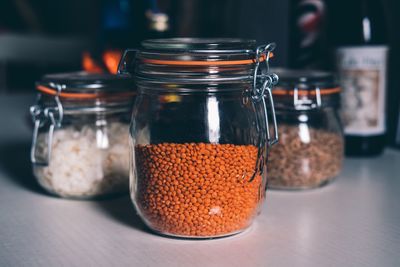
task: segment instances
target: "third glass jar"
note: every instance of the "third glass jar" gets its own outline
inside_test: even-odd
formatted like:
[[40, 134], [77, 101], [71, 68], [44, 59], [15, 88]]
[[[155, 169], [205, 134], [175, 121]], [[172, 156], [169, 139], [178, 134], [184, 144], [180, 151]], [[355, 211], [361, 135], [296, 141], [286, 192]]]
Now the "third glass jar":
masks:
[[[263, 201], [266, 187], [265, 163], [267, 150], [276, 140], [267, 137], [267, 110], [272, 116], [273, 108], [270, 89], [278, 77], [269, 73], [266, 64], [273, 49], [272, 45], [262, 46], [256, 49], [255, 41], [230, 39], [160, 39], [144, 41], [141, 51], [132, 52], [135, 56], [131, 57], [127, 51], [121, 63], [120, 73], [135, 73], [139, 93], [134, 108], [131, 126], [131, 196], [139, 215], [152, 230], [163, 235], [191, 238], [208, 238], [225, 236], [238, 233], [249, 227], [258, 212]], [[268, 98], [262, 97], [269, 92]]]
[[94, 74], [83, 72], [72, 72], [74, 73], [51, 74], [44, 76], [42, 80], [37, 83], [38, 98], [36, 103], [30, 109], [34, 125], [31, 150], [31, 159], [33, 172], [39, 184], [48, 192], [59, 197], [75, 199], [91, 199], [127, 193], [129, 180], [129, 123], [133, 101], [136, 93], [130, 80], [107, 74]]
[[294, 71], [281, 69], [276, 71], [280, 78], [279, 84], [272, 92], [275, 100], [277, 120], [279, 124], [278, 130], [280, 139], [278, 144], [271, 153], [268, 164], [269, 178], [268, 187], [278, 189], [303, 189], [319, 187], [326, 184], [339, 174], [342, 166], [344, 145], [342, 129], [338, 112], [340, 101], [340, 89], [337, 85], [332, 74], [318, 71]]

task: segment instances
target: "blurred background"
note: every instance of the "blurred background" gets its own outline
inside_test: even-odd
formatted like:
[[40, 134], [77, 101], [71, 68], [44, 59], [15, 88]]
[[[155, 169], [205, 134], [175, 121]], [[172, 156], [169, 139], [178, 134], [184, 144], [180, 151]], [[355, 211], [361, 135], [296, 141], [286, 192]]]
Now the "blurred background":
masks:
[[400, 35], [396, 27], [400, 22], [400, 1], [396, 0], [262, 0], [244, 1], [240, 0], [121, 0], [1, 0], [0, 4], [0, 96], [27, 93], [34, 93], [34, 85], [44, 74], [70, 71], [85, 70], [91, 72], [115, 72], [122, 51], [126, 48], [138, 47], [142, 40], [150, 38], [179, 37], [235, 37], [256, 39], [260, 44], [275, 41], [278, 46], [273, 62], [273, 66], [300, 69], [317, 69], [335, 71], [335, 50], [342, 45], [355, 44], [360, 34], [360, 27], [365, 29], [365, 23], [362, 19], [366, 6], [372, 18], [378, 18], [372, 28], [378, 27], [379, 42], [389, 46], [390, 50], [389, 55], [387, 82], [386, 106], [387, 144], [396, 147], [400, 147], [400, 119], [399, 115], [400, 77], [397, 72], [400, 68]]

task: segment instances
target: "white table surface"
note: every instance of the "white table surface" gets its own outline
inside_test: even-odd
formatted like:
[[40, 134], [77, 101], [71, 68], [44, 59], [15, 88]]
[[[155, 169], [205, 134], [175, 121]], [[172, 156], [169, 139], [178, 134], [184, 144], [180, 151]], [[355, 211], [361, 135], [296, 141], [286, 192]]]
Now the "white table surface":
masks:
[[32, 176], [28, 157], [31, 131], [27, 122], [27, 108], [35, 99], [31, 96], [18, 96], [10, 97], [0, 96], [0, 266], [241, 266], [400, 266], [400, 152], [387, 149], [383, 156], [371, 159], [346, 159], [342, 174], [332, 183], [320, 189], [298, 192], [268, 191], [263, 211], [250, 230], [242, 234], [224, 239], [196, 241], [172, 239], [158, 236], [148, 232], [135, 214], [128, 197], [102, 201], [71, 201], [48, 196], [36, 185]]

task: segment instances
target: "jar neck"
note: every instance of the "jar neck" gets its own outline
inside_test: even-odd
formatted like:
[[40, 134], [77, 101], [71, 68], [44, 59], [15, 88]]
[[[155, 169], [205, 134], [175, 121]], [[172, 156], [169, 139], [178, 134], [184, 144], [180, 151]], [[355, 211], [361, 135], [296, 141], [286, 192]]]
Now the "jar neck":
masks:
[[186, 66], [164, 65], [157, 65], [142, 63], [139, 61], [136, 71], [136, 80], [138, 85], [156, 85], [165, 89], [172, 88], [194, 88], [199, 87], [219, 88], [221, 90], [234, 87], [240, 87], [244, 84], [251, 84], [254, 70], [254, 64], [240, 65], [214, 66]]
[[319, 110], [328, 108], [339, 109], [340, 107], [339, 95], [333, 96], [325, 96], [321, 97], [319, 104], [314, 98], [301, 99], [304, 101], [304, 104], [295, 103], [293, 97], [274, 96], [276, 110], [304, 111], [313, 110]]
[[217, 93], [224, 94], [239, 94], [243, 95], [247, 92], [251, 93], [252, 85], [250, 81], [243, 82], [229, 83], [207, 83], [203, 84], [189, 83], [182, 83], [162, 82], [155, 83], [151, 81], [143, 80], [139, 80], [137, 83], [138, 94], [178, 94], [213, 94]]

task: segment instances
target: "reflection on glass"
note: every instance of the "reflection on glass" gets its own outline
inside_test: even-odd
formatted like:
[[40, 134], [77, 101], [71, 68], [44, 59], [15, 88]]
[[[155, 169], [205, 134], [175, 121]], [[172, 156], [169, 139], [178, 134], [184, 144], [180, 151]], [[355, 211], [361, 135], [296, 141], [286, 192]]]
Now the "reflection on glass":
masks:
[[207, 99], [207, 113], [208, 133], [208, 138], [211, 143], [219, 143], [220, 133], [220, 117], [218, 105], [218, 101], [217, 101], [216, 97], [211, 97]]

